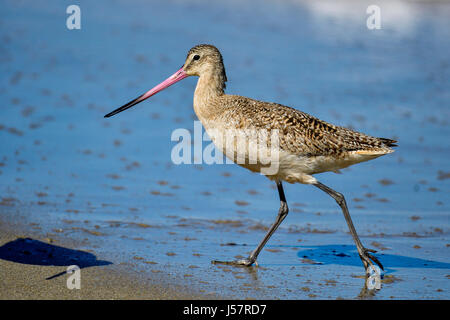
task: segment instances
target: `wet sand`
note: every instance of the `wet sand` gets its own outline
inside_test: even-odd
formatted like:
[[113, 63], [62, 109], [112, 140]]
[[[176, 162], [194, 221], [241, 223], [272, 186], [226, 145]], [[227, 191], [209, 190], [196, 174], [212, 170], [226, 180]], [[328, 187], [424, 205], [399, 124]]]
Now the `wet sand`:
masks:
[[[112, 299], [131, 300], [149, 299], [154, 300], [175, 300], [218, 299], [218, 296], [203, 294], [193, 291], [186, 287], [178, 286], [173, 283], [163, 281], [158, 276], [135, 271], [135, 267], [130, 263], [125, 262], [117, 264], [107, 261], [100, 260], [80, 269], [80, 289], [75, 288], [69, 289], [67, 284], [70, 274], [64, 273], [69, 265], [78, 265], [83, 266], [91, 252], [76, 250], [79, 245], [77, 239], [65, 238], [49, 238], [18, 225], [0, 219], [0, 268], [1, 272], [0, 283], [0, 299], [13, 300], [91, 300], [100, 299], [108, 300]], [[61, 262], [60, 257], [53, 256], [67, 254], [67, 260], [60, 265], [50, 265]], [[7, 253], [11, 255], [11, 261], [7, 258]]]
[[[450, 2], [379, 1], [382, 11], [382, 29], [369, 31], [366, 26], [368, 1], [316, 1], [210, 2], [201, 0], [117, 2], [79, 1], [83, 18], [81, 30], [68, 30], [65, 24], [66, 4], [58, 2], [51, 6], [44, 2], [5, 2], [0, 13], [0, 102], [0, 182], [1, 260], [2, 298], [69, 298], [74, 295], [90, 298], [228, 297], [242, 299], [448, 299], [450, 286], [450, 175], [448, 138], [450, 134], [448, 101]], [[174, 164], [170, 157], [174, 145], [170, 134], [180, 127], [192, 132], [196, 118], [191, 106], [196, 79], [188, 78], [143, 103], [109, 120], [104, 115], [165, 79], [183, 64], [187, 50], [198, 43], [212, 43], [221, 49], [227, 73], [227, 92], [294, 107], [324, 120], [376, 136], [397, 139], [400, 147], [392, 154], [342, 170], [343, 174], [323, 173], [316, 178], [345, 195], [354, 224], [365, 247], [373, 248], [386, 269], [381, 290], [364, 295], [364, 270], [340, 209], [331, 198], [310, 186], [284, 184], [290, 213], [259, 256], [259, 267], [247, 269], [213, 265], [209, 261], [243, 258], [256, 247], [277, 214], [279, 199], [272, 181], [234, 165]], [[64, 275], [45, 281], [81, 259], [82, 290], [67, 292]], [[56, 250], [50, 262], [45, 251]], [[36, 251], [36, 260], [29, 249], [22, 252], [25, 245]], [[7, 252], [12, 245], [16, 255]]]

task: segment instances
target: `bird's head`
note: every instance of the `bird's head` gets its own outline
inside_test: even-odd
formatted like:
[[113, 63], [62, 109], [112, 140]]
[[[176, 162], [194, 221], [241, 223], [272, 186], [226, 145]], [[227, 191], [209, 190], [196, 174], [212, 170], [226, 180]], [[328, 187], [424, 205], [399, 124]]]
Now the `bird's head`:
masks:
[[128, 109], [170, 86], [175, 83], [189, 76], [210, 76], [217, 80], [222, 91], [225, 87], [225, 83], [227, 80], [223, 63], [222, 55], [217, 48], [211, 45], [202, 44], [194, 47], [189, 50], [185, 63], [178, 71], [161, 83], [137, 98], [109, 113], [104, 117], [110, 117], [127, 109]]

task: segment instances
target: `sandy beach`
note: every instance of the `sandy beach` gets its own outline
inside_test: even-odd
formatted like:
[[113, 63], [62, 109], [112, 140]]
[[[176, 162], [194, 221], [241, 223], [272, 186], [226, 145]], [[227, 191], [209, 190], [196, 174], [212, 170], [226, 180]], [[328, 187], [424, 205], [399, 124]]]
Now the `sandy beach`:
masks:
[[[0, 283], [0, 300], [108, 300], [112, 299], [129, 300], [178, 300], [217, 299], [217, 296], [194, 292], [188, 288], [165, 281], [155, 274], [145, 274], [137, 272], [132, 263], [124, 263], [114, 264], [106, 261], [94, 263], [95, 267], [80, 268], [80, 289], [74, 288], [68, 288], [67, 281], [70, 274], [64, 273], [70, 264], [81, 265], [92, 258], [88, 252], [77, 250], [77, 242], [72, 239], [48, 238], [37, 232], [33, 232], [23, 227], [0, 219], [0, 268], [1, 272]], [[57, 263], [56, 255], [67, 254], [66, 259], [71, 259], [71, 263], [64, 263], [68, 266], [56, 266], [50, 264]], [[6, 250], [14, 257], [13, 261], [8, 260], [6, 256]]]
[[[67, 2], [36, 1], [3, 1], [0, 17], [0, 299], [245, 299], [318, 300], [323, 299], [448, 300], [450, 287], [450, 150], [449, 65], [450, 1], [378, 1], [381, 11], [381, 29], [368, 29], [366, 10], [372, 1], [213, 1], [200, 0], [178, 1], [77, 1], [81, 11], [81, 29], [67, 29]], [[364, 246], [378, 250], [375, 254], [385, 267], [381, 288], [366, 294], [363, 267], [341, 211], [334, 200], [313, 186], [284, 183], [290, 213], [258, 256], [259, 267], [243, 268], [211, 264], [211, 260], [244, 259], [257, 245], [275, 219], [280, 204], [274, 182], [233, 164], [197, 163], [192, 145], [191, 164], [176, 164], [171, 154], [178, 142], [171, 138], [178, 128], [193, 134], [198, 120], [192, 108], [196, 77], [189, 77], [119, 115], [107, 119], [103, 116], [153, 87], [181, 68], [189, 48], [201, 43], [211, 43], [221, 50], [228, 80], [226, 92], [293, 107], [328, 122], [374, 136], [399, 140], [394, 153], [341, 170], [342, 174], [332, 172], [315, 175], [318, 180], [345, 195], [351, 216]], [[66, 269], [73, 264], [80, 267], [81, 290], [67, 288]], [[212, 143], [201, 139], [203, 152]]]

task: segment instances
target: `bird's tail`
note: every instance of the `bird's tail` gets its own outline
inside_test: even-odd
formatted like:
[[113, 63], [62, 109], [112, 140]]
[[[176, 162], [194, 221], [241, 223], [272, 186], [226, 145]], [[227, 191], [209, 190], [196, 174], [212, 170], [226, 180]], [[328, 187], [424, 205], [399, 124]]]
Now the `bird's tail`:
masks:
[[379, 138], [383, 144], [387, 147], [396, 147], [399, 146], [395, 143], [397, 143], [397, 140], [390, 139], [386, 138]]

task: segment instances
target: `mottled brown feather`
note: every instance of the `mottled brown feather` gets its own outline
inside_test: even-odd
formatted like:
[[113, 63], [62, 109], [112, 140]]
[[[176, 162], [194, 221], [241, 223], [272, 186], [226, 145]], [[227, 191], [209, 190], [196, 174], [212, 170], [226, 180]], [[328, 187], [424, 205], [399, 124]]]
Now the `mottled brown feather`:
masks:
[[395, 140], [374, 137], [343, 127], [331, 124], [296, 109], [275, 103], [262, 102], [245, 97], [233, 95], [224, 95], [210, 100], [210, 107], [216, 110], [214, 119], [222, 121], [229, 128], [264, 129], [269, 130], [278, 129], [280, 140], [280, 148], [291, 153], [303, 156], [336, 155], [352, 151], [358, 151], [391, 152], [390, 147], [395, 146]]
[[[396, 141], [391, 139], [373, 137], [344, 127], [331, 124], [296, 109], [275, 103], [264, 102], [237, 95], [228, 95], [224, 93], [225, 83], [227, 79], [222, 56], [216, 47], [202, 44], [194, 47], [189, 51], [185, 65], [186, 72], [191, 75], [199, 75], [199, 79], [194, 96], [194, 109], [197, 115], [204, 125], [208, 128], [208, 123], [214, 122], [215, 126], [219, 125], [224, 129], [264, 129], [269, 130], [278, 129], [280, 148], [294, 155], [308, 157], [323, 156], [344, 157], [352, 152], [377, 156], [393, 152]], [[201, 64], [208, 65], [207, 71], [200, 74], [195, 70], [199, 68]], [[190, 60], [194, 53], [202, 56], [197, 63]]]

